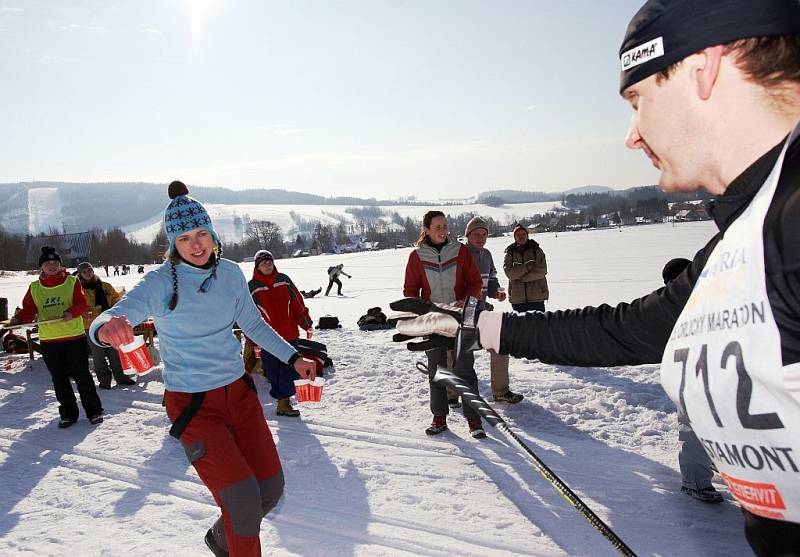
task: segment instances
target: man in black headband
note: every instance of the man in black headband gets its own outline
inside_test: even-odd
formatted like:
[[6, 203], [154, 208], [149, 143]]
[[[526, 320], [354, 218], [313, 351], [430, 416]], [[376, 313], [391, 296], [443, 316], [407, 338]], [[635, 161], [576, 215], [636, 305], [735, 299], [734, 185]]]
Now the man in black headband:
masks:
[[634, 108], [625, 145], [643, 151], [661, 172], [659, 185], [666, 192], [707, 190], [717, 196], [711, 211], [719, 230], [682, 273], [665, 287], [629, 303], [555, 312], [531, 312], [523, 315], [482, 312], [460, 331], [457, 319], [439, 313], [397, 323], [399, 333], [418, 337], [436, 332], [467, 335], [476, 325], [481, 347], [519, 358], [537, 358], [546, 363], [588, 366], [618, 366], [661, 362], [662, 385], [684, 414], [744, 513], [746, 537], [756, 555], [800, 555], [800, 138], [800, 3], [796, 0], [649, 0], [632, 19], [619, 52], [621, 68], [620, 93]]

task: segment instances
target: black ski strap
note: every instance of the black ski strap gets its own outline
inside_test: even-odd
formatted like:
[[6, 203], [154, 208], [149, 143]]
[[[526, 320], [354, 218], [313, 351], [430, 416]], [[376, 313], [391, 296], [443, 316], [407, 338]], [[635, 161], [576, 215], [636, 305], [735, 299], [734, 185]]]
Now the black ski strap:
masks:
[[197, 393], [192, 393], [192, 397], [187, 405], [176, 419], [169, 430], [169, 434], [174, 438], [179, 439], [193, 418], [199, 410], [203, 402], [206, 392], [199, 392]]

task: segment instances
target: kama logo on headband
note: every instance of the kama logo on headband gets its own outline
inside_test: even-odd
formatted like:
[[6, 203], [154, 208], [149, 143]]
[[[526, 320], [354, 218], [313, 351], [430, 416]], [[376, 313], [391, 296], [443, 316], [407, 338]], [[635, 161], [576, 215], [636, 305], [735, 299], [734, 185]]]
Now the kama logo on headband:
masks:
[[627, 51], [621, 55], [622, 70], [625, 71], [653, 59], [664, 55], [663, 42], [663, 37], [659, 37], [648, 42], [633, 48]]

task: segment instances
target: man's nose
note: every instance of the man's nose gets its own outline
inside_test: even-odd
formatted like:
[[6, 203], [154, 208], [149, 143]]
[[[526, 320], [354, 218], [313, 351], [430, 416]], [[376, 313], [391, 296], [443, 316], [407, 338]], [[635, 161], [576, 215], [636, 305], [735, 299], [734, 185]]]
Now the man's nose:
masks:
[[636, 149], [641, 148], [641, 137], [639, 133], [637, 123], [636, 125], [635, 114], [631, 118], [625, 139], [625, 146], [631, 149]]

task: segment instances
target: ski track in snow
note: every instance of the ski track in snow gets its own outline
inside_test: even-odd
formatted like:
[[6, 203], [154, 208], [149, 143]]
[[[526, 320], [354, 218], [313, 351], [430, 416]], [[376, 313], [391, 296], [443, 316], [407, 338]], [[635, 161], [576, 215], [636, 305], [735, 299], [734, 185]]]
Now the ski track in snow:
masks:
[[[276, 262], [303, 289], [311, 288], [334, 258], [355, 276], [343, 285], [348, 298], [322, 296], [308, 301], [313, 318], [328, 313], [340, 316], [344, 329], [317, 332], [315, 339], [327, 343], [337, 368], [327, 379], [321, 405], [301, 408], [301, 419], [278, 419], [264, 379], [257, 376], [260, 397], [284, 465], [287, 487], [280, 505], [264, 519], [261, 539], [265, 556], [614, 555], [618, 554], [495, 429], [487, 428], [487, 440], [470, 439], [461, 410], [451, 412], [448, 432], [431, 439], [422, 432], [430, 419], [427, 381], [413, 366], [420, 356], [391, 341], [392, 330], [367, 333], [356, 330], [354, 321], [369, 307], [398, 299], [408, 249], [385, 252]], [[141, 378], [136, 386], [99, 392], [108, 416], [103, 424], [91, 427], [83, 417], [69, 430], [56, 430], [57, 408], [48, 372], [40, 359], [3, 355], [0, 380], [0, 555], [206, 555], [202, 537], [217, 515], [217, 506], [188, 463], [178, 442], [168, 436], [169, 422], [160, 403], [163, 390], [159, 367]], [[706, 506], [679, 493], [675, 408], [659, 386], [659, 365], [607, 368], [578, 368], [511, 359], [511, 387], [527, 397], [518, 406], [491, 402], [487, 355], [480, 352], [475, 360], [482, 394], [526, 444], [560, 477], [639, 555], [748, 555], [739, 511], [722, 483], [726, 503]], [[623, 290], [630, 298], [658, 287], [661, 264], [668, 258], [692, 253], [712, 232], [707, 223], [691, 227], [646, 227], [628, 234], [623, 248], [614, 246], [621, 234], [605, 232], [537, 236], [548, 254], [552, 289], [560, 293], [551, 308], [581, 306], [585, 288], [594, 293], [595, 303], [615, 301]], [[31, 277], [0, 277], [0, 294], [17, 306]], [[591, 266], [599, 251], [595, 239], [618, 265], [612, 272]], [[489, 239], [496, 264], [501, 265], [505, 239]], [[142, 276], [108, 277], [116, 287], [130, 287]], [[671, 247], [653, 239], [673, 232]], [[576, 259], [586, 264], [577, 274]]]

